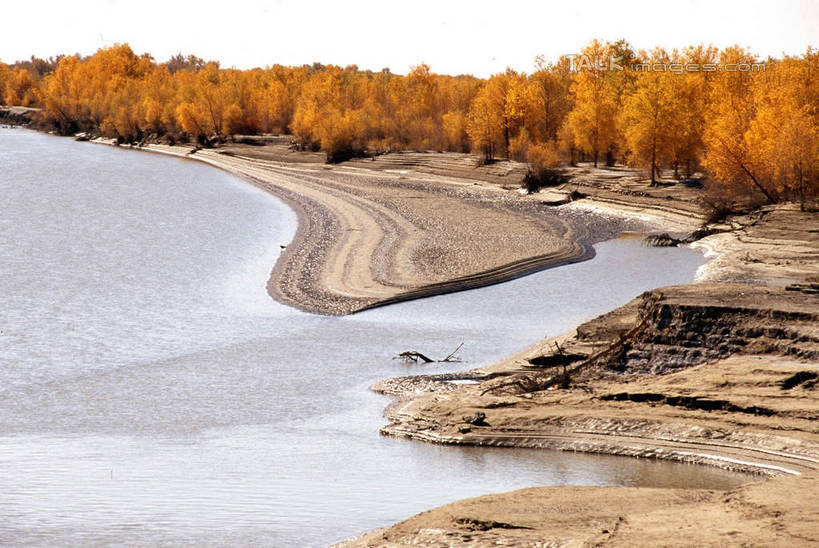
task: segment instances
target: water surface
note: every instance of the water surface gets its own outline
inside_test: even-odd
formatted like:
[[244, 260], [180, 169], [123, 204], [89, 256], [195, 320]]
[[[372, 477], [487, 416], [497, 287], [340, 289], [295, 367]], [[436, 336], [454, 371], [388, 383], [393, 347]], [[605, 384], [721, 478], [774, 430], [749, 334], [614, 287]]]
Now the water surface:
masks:
[[[442, 447], [379, 436], [386, 399], [367, 390], [376, 379], [419, 372], [449, 371], [488, 364], [616, 306], [653, 287], [691, 281], [703, 258], [692, 250], [645, 248], [633, 239], [600, 243], [595, 260], [550, 270], [496, 286], [395, 305], [339, 319], [306, 314], [272, 301], [264, 290], [270, 268], [295, 231], [296, 217], [281, 202], [228, 174], [191, 161], [81, 143], [22, 130], [0, 129], [0, 442], [0, 544], [76, 544], [101, 543], [221, 545], [318, 546], [403, 519], [422, 510], [465, 497], [535, 485], [573, 484], [730, 487], [745, 477], [683, 464], [535, 450]], [[420, 368], [391, 359], [409, 348], [442, 358], [463, 341], [463, 364]]]

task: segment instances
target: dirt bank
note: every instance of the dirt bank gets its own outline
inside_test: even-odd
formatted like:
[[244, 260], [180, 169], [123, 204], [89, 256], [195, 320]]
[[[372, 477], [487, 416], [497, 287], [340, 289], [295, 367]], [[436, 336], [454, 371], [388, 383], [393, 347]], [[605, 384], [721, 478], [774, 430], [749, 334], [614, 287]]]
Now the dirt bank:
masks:
[[[659, 544], [678, 545], [810, 544], [819, 542], [819, 513], [816, 509], [819, 465], [819, 288], [814, 277], [818, 272], [816, 216], [787, 206], [766, 209], [749, 219], [734, 219], [732, 230], [709, 238], [721, 261], [707, 269], [707, 274], [718, 279], [758, 280], [770, 268], [772, 283], [792, 282], [787, 287], [729, 283], [703, 283], [650, 290], [627, 305], [581, 325], [572, 333], [542, 342], [495, 365], [446, 378], [426, 377], [386, 380], [375, 389], [404, 396], [387, 410], [390, 423], [382, 433], [437, 443], [534, 447], [677, 460], [753, 472], [776, 479], [723, 494], [705, 491], [646, 490], [593, 487], [533, 489], [463, 501], [416, 516], [400, 524], [355, 540], [353, 546], [403, 545], [412, 542], [427, 546], [508, 544], [535, 546], [583, 543], [607, 545]], [[472, 378], [480, 384], [454, 387], [447, 378]], [[730, 241], [727, 251], [720, 248], [720, 241]], [[743, 253], [753, 248], [752, 261]]]
[[[542, 342], [491, 367], [440, 377], [411, 377], [381, 381], [373, 388], [404, 397], [388, 408], [386, 434], [437, 443], [535, 447], [676, 460], [754, 472], [774, 479], [725, 494], [697, 491], [557, 487], [526, 490], [463, 501], [427, 512], [385, 530], [374, 532], [352, 542], [353, 546], [396, 546], [412, 543], [429, 546], [510, 544], [528, 546], [576, 544], [624, 545], [802, 545], [819, 543], [819, 515], [816, 497], [819, 485], [819, 396], [819, 234], [816, 215], [788, 205], [764, 208], [750, 215], [733, 216], [707, 229], [715, 233], [697, 242], [714, 258], [699, 274], [698, 279], [744, 283], [704, 283], [651, 290], [625, 306], [579, 326], [574, 332]], [[481, 384], [461, 386], [446, 382], [453, 378], [472, 378]], [[614, 198], [608, 207], [632, 214]]]
[[596, 487], [540, 487], [464, 500], [422, 513], [387, 529], [376, 531], [336, 546], [349, 548], [362, 546], [520, 546], [524, 547], [579, 546], [805, 546], [819, 544], [819, 477], [813, 473], [800, 477], [785, 477], [770, 481], [750, 484], [728, 492], [701, 490]]
[[36, 116], [42, 110], [37, 108], [24, 107], [20, 106], [0, 106], [0, 124], [6, 124], [16, 126], [28, 126], [36, 122]]

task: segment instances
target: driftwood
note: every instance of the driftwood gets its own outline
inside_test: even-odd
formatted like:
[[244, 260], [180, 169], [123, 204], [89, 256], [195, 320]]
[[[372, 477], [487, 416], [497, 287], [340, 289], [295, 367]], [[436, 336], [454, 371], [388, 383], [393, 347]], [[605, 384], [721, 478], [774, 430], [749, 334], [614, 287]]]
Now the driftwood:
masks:
[[412, 361], [416, 363], [420, 361], [424, 363], [430, 363], [435, 361], [421, 353], [414, 351], [406, 351], [401, 353], [392, 359], [401, 359], [406, 362]]
[[675, 247], [685, 242], [684, 240], [673, 237], [668, 233], [648, 235], [643, 240], [644, 244], [649, 247]]
[[[568, 388], [570, 383], [569, 374], [567, 368], [568, 364], [564, 361], [562, 369], [561, 388], [566, 389]], [[565, 356], [565, 351], [556, 340], [554, 343], [555, 350], [555, 354], [561, 356]]]
[[435, 360], [417, 351], [408, 351], [402, 352], [392, 359], [400, 359], [406, 362], [411, 362], [416, 363], [420, 362], [425, 363], [431, 363], [435, 362], [440, 363], [456, 363], [461, 362], [460, 358], [456, 357], [457, 352], [463, 347], [464, 343], [462, 342], [458, 347], [443, 359], [439, 360]]
[[464, 343], [462, 342], [458, 347], [445, 358], [440, 362], [461, 362], [461, 359], [456, 357], [455, 356], [459, 350], [463, 347]]
[[461, 417], [465, 423], [477, 426], [490, 426], [485, 420], [486, 414], [482, 412], [477, 412], [473, 415], [468, 415]]

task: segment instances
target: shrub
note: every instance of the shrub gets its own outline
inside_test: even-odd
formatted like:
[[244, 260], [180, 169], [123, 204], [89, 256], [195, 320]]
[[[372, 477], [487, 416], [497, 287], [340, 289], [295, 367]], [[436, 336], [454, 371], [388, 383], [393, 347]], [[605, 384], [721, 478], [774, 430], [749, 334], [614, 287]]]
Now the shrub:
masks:
[[564, 171], [560, 166], [560, 155], [554, 142], [540, 144], [529, 144], [527, 152], [529, 167], [524, 179], [524, 187], [528, 193], [534, 193], [544, 187], [555, 186], [565, 183], [568, 179]]

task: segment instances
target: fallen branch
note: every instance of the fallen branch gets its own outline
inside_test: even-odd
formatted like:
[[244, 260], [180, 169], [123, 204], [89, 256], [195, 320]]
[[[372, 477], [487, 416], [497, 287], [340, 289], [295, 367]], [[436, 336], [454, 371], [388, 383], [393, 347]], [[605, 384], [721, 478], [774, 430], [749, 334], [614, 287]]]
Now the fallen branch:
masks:
[[425, 355], [415, 351], [405, 351], [394, 357], [393, 359], [401, 359], [406, 362], [411, 362], [417, 363], [421, 361], [425, 363], [430, 363], [434, 361]]
[[463, 347], [464, 343], [462, 342], [458, 347], [445, 358], [440, 362], [461, 362], [461, 359], [454, 356]]
[[400, 359], [406, 362], [418, 363], [419, 361], [425, 363], [458, 363], [462, 361], [460, 358], [456, 357], [457, 352], [463, 347], [464, 343], [462, 342], [458, 347], [442, 360], [435, 360], [417, 351], [406, 351], [399, 354], [392, 359]]

